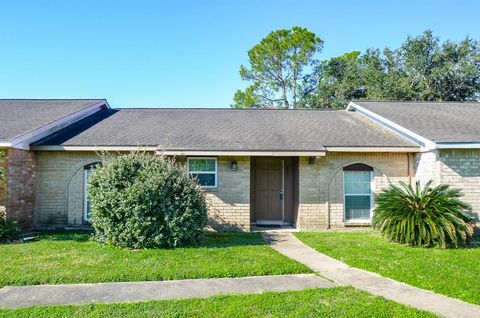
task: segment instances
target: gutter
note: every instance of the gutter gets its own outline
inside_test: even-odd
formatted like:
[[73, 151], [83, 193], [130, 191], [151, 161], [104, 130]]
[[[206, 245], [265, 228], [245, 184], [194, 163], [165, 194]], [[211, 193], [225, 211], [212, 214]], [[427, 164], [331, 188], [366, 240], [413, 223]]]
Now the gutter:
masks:
[[437, 142], [436, 145], [437, 149], [480, 149], [480, 142]]

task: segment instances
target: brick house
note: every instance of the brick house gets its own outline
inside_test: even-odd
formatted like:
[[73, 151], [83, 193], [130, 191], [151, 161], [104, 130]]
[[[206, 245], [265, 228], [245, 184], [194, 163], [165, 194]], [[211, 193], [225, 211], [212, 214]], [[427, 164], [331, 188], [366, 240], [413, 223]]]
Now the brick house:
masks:
[[17, 219], [23, 226], [43, 229], [88, 227], [89, 204], [86, 194], [87, 181], [92, 169], [99, 161], [99, 151], [126, 152], [141, 149], [152, 153], [174, 156], [205, 189], [209, 202], [210, 223], [215, 228], [225, 230], [250, 230], [253, 225], [292, 225], [302, 230], [309, 230], [369, 225], [376, 194], [391, 183], [433, 180], [437, 183], [447, 183], [460, 187], [477, 218], [480, 212], [480, 120], [478, 103], [351, 102], [346, 110], [278, 110], [188, 109], [111, 109], [106, 100], [2, 100], [0, 104], [2, 123], [0, 127], [0, 151], [6, 155], [0, 161], [6, 176], [0, 183], [0, 208], [8, 217]]

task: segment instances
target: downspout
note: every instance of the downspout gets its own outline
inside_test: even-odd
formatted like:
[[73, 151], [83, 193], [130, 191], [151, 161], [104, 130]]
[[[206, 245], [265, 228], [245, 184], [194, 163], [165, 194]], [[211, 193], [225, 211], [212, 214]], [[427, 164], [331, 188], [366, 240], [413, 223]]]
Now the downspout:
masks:
[[412, 171], [413, 163], [412, 165], [413, 158], [413, 154], [411, 153], [407, 153], [407, 169], [408, 181], [411, 186], [412, 184]]

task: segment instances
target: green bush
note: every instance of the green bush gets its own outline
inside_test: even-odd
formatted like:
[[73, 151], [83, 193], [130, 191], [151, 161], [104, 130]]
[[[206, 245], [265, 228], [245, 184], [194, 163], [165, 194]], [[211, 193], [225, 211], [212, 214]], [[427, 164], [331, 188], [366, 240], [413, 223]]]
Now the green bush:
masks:
[[118, 246], [131, 248], [175, 247], [198, 244], [202, 240], [207, 220], [207, 206], [204, 192], [198, 187], [195, 181], [189, 178], [186, 170], [176, 164], [170, 159], [163, 157], [135, 153], [121, 156], [104, 158], [102, 166], [95, 169], [89, 180], [88, 194], [91, 201], [91, 222], [95, 231], [94, 240]]
[[19, 233], [20, 233], [20, 229], [15, 221], [7, 219], [6, 218], [1, 212], [0, 215], [0, 242], [7, 242], [16, 239]]
[[400, 187], [392, 185], [380, 193], [376, 199], [376, 206], [373, 221], [373, 226], [378, 229], [389, 239], [398, 243], [416, 246], [436, 246], [444, 249], [449, 243], [456, 246], [469, 242], [474, 230], [474, 221], [468, 211], [470, 206], [459, 199], [462, 195], [459, 190], [444, 184], [431, 188], [431, 180], [421, 190], [420, 183], [416, 182], [415, 188], [402, 182]]

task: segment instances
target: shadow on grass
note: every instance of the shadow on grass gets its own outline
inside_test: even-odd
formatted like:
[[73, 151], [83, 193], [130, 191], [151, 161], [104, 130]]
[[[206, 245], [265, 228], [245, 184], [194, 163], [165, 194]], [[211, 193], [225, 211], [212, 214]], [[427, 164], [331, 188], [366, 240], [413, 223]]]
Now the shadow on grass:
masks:
[[[195, 246], [185, 246], [181, 248], [219, 248], [239, 246], [255, 246], [266, 245], [266, 242], [262, 238], [260, 233], [247, 233], [231, 232], [227, 233], [223, 232], [222, 233], [214, 232], [206, 232], [205, 238], [202, 244]], [[93, 232], [84, 231], [80, 232], [76, 231], [56, 231], [54, 232], [51, 231], [47, 232], [40, 232], [37, 241], [78, 242], [90, 242]]]
[[244, 246], [251, 246], [266, 245], [266, 243], [263, 239], [260, 233], [222, 233], [210, 232], [206, 234], [205, 240], [201, 247], [206, 247], [210, 248], [221, 247]]
[[86, 242], [90, 241], [90, 239], [93, 233], [92, 231], [49, 231], [47, 232], [40, 232], [38, 238], [39, 241], [45, 240], [52, 241], [61, 241], [82, 242]]

